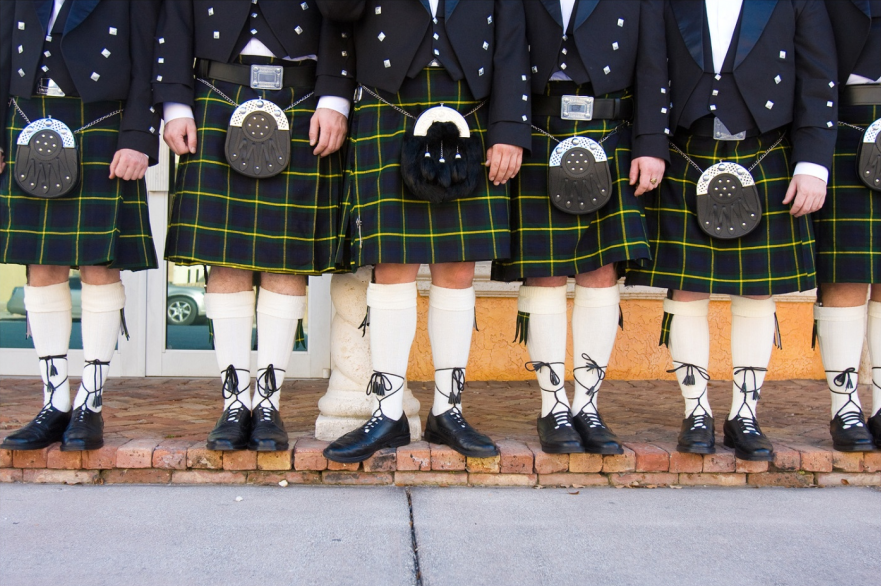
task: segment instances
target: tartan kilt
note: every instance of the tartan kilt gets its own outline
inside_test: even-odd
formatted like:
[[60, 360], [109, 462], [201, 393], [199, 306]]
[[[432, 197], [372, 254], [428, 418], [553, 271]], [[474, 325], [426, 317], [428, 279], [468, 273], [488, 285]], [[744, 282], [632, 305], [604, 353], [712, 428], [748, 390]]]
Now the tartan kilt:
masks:
[[[57, 199], [36, 198], [25, 194], [13, 179], [18, 135], [28, 125], [10, 103], [7, 115], [7, 169], [0, 178], [0, 263], [72, 266], [106, 266], [110, 268], [136, 271], [157, 267], [157, 261], [149, 222], [145, 180], [126, 181], [108, 178], [110, 165], [116, 151], [121, 115], [113, 116], [75, 135], [81, 167], [79, 184], [69, 194]], [[37, 96], [16, 99], [21, 109], [31, 121], [50, 116], [65, 123], [73, 131], [122, 108], [123, 104], [117, 101], [85, 103], [78, 97], [58, 97]]]
[[[348, 170], [345, 185], [341, 230], [346, 236], [339, 260], [351, 269], [378, 263], [407, 263], [412, 264], [491, 260], [508, 256], [510, 248], [507, 185], [492, 185], [483, 169], [476, 189], [470, 196], [435, 205], [416, 198], [403, 184], [400, 167], [403, 139], [416, 122], [363, 91], [361, 100], [355, 104], [348, 157]], [[474, 99], [465, 81], [455, 82], [442, 68], [427, 68], [414, 78], [405, 80], [397, 95], [371, 88], [389, 102], [416, 116], [432, 106], [443, 104], [465, 115], [481, 102]], [[485, 152], [489, 103], [466, 117], [472, 135], [481, 138]]]
[[[225, 144], [228, 125], [235, 107], [201, 82], [196, 81], [194, 114], [197, 128], [197, 153], [179, 157], [165, 255], [166, 259], [182, 265], [222, 266], [262, 272], [311, 275], [333, 270], [337, 239], [339, 192], [342, 179], [340, 152], [322, 158], [312, 154], [308, 136], [311, 119], [318, 99], [312, 95], [287, 114], [291, 130], [291, 161], [287, 169], [274, 177], [256, 180], [233, 171], [225, 159]], [[210, 78], [210, 83], [240, 105], [249, 99], [266, 99], [285, 109], [310, 92], [313, 88], [285, 88], [277, 91], [259, 90]]]
[[[857, 150], [863, 134], [856, 129], [841, 125], [838, 129], [838, 135], [826, 200], [822, 209], [813, 214], [817, 254], [817, 279], [819, 283], [881, 283], [881, 193], [875, 193], [861, 182], [857, 173]], [[843, 122], [865, 127], [881, 117], [881, 106], [841, 106], [839, 117]]]
[[[493, 264], [493, 279], [505, 281], [521, 280], [529, 277], [570, 276], [595, 270], [611, 263], [632, 261], [639, 264], [650, 257], [649, 245], [642, 200], [634, 195], [635, 187], [629, 185], [632, 131], [630, 127], [617, 128], [623, 124], [618, 120], [571, 121], [556, 117], [535, 117], [534, 124], [560, 140], [579, 135], [598, 141], [608, 138], [601, 144], [607, 154], [613, 185], [613, 196], [604, 207], [594, 213], [578, 216], [560, 211], [551, 204], [547, 186], [549, 156], [558, 143], [538, 131], [533, 131], [531, 156], [525, 157], [519, 175], [513, 179], [511, 190], [511, 237], [512, 243], [510, 259], [497, 261]], [[550, 82], [544, 95], [582, 94], [589, 86]], [[633, 100], [632, 93], [622, 91], [597, 98]]]
[[[743, 238], [729, 240], [714, 239], [705, 234], [698, 225], [696, 206], [696, 184], [701, 174], [677, 153], [671, 151], [671, 163], [659, 190], [645, 195], [646, 217], [649, 230], [652, 258], [644, 267], [631, 268], [627, 274], [627, 285], [641, 285], [697, 292], [742, 295], [769, 295], [809, 290], [815, 287], [814, 240], [810, 217], [797, 218], [789, 214], [790, 206], [782, 204], [791, 179], [791, 146], [787, 137], [752, 171], [764, 215], [758, 226]], [[749, 169], [763, 152], [780, 138], [781, 129], [741, 141], [722, 141], [679, 134], [672, 141], [703, 170], [720, 161], [735, 162]]]

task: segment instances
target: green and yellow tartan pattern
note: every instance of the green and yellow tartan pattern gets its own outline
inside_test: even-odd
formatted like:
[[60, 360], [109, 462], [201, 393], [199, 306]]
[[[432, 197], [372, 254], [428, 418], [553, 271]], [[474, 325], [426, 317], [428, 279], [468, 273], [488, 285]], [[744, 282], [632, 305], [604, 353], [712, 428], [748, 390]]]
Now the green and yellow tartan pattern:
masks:
[[[196, 82], [197, 153], [180, 157], [165, 253], [167, 259], [183, 265], [222, 266], [263, 272], [312, 275], [334, 270], [339, 220], [339, 191], [342, 180], [341, 154], [337, 153], [322, 158], [312, 154], [308, 133], [317, 98], [312, 96], [287, 113], [291, 131], [291, 163], [284, 172], [271, 178], [255, 180], [233, 171], [227, 163], [224, 152], [228, 123], [236, 108], [202, 83]], [[222, 81], [207, 80], [239, 105], [250, 99], [264, 98], [284, 109], [310, 92], [312, 88], [284, 88], [278, 91], [258, 90]]]
[[[10, 103], [7, 118], [6, 136], [9, 147], [6, 170], [0, 178], [0, 263], [72, 266], [89, 266], [104, 265], [112, 268], [136, 271], [156, 267], [157, 263], [149, 222], [145, 180], [109, 180], [110, 164], [116, 152], [121, 116], [113, 116], [75, 135], [81, 165], [79, 183], [71, 193], [56, 199], [35, 198], [24, 193], [12, 177], [16, 162], [16, 141], [27, 124]], [[50, 116], [64, 123], [74, 131], [123, 107], [121, 102], [110, 101], [87, 103], [76, 97], [36, 97], [15, 99], [31, 122]]]
[[[632, 267], [627, 274], [627, 285], [642, 285], [697, 292], [743, 295], [767, 295], [809, 290], [815, 287], [814, 240], [810, 217], [796, 218], [790, 214], [790, 206], [782, 204], [791, 179], [790, 144], [787, 136], [752, 172], [763, 211], [762, 220], [754, 231], [740, 239], [726, 240], [712, 238], [704, 233], [698, 225], [696, 207], [696, 187], [700, 174], [679, 154], [671, 152], [671, 161], [660, 189], [644, 196], [651, 248], [652, 260], [643, 267]], [[703, 170], [720, 161], [736, 162], [748, 169], [766, 149], [779, 139], [782, 131], [772, 131], [759, 137], [737, 141], [719, 141], [682, 134], [675, 137], [674, 142]]]
[[[571, 121], [555, 117], [535, 117], [533, 123], [561, 141], [573, 136], [585, 136], [597, 141], [607, 138], [601, 145], [607, 154], [613, 185], [613, 194], [606, 206], [591, 214], [573, 215], [560, 211], [551, 204], [547, 190], [548, 159], [558, 143], [544, 134], [534, 130], [532, 136], [532, 152], [524, 160], [519, 175], [513, 180], [511, 190], [511, 235], [512, 247], [510, 260], [498, 261], [493, 264], [493, 279], [505, 281], [520, 280], [528, 277], [571, 276], [592, 271], [609, 264], [631, 261], [641, 264], [650, 254], [642, 201], [634, 195], [635, 188], [629, 185], [632, 134], [630, 126], [619, 120]], [[564, 84], [551, 82], [546, 89], [545, 95], [558, 95], [565, 93], [581, 95], [587, 86], [578, 87], [569, 82], [565, 92], [560, 91]], [[597, 98], [633, 100], [630, 91], [604, 95]]]
[[[415, 198], [403, 184], [400, 168], [403, 139], [416, 122], [363, 91], [361, 100], [355, 104], [349, 150], [349, 162], [344, 192], [341, 231], [347, 237], [339, 259], [351, 269], [377, 263], [430, 263], [489, 260], [507, 257], [510, 251], [507, 185], [494, 186], [488, 179], [484, 168], [480, 170], [483, 179], [471, 196], [439, 204], [432, 204]], [[474, 99], [465, 81], [456, 82], [441, 68], [429, 68], [413, 79], [405, 80], [397, 95], [373, 90], [391, 103], [416, 116], [428, 108], [442, 104], [465, 114], [481, 103]], [[485, 142], [489, 105], [466, 117], [472, 135]]]
[[[862, 131], [842, 125], [838, 129], [838, 135], [825, 203], [821, 209], [813, 215], [817, 254], [817, 279], [819, 283], [881, 283], [881, 193], [873, 192], [860, 181], [857, 170], [857, 150], [862, 138]], [[844, 122], [865, 128], [881, 116], [881, 106], [842, 106], [838, 117]]]

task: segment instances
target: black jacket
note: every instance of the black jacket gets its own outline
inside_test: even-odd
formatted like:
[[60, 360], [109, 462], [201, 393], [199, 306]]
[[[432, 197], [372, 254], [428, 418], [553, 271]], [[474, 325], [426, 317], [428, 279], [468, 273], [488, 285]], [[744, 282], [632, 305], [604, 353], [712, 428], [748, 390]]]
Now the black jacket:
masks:
[[[733, 75], [740, 96], [730, 93], [718, 96], [717, 102], [723, 105], [725, 100], [742, 99], [760, 131], [765, 132], [790, 124], [793, 147], [792, 162], [812, 162], [831, 169], [837, 122], [837, 81], [835, 47], [831, 25], [823, 2], [819, 0], [744, 0], [742, 11], [742, 25], [736, 51]], [[665, 17], [673, 108], [671, 112], [670, 128], [675, 130], [682, 114], [682, 108], [688, 101], [704, 73], [703, 23], [706, 19], [703, 0], [666, 0]]]
[[[633, 157], [651, 156], [669, 160], [669, 149], [667, 136], [669, 96], [666, 92], [668, 78], [664, 27], [658, 25], [663, 18], [663, 0], [580, 0], [572, 14], [570, 25], [581, 61], [589, 74], [594, 93], [599, 96], [633, 87], [636, 99]], [[542, 94], [550, 77], [558, 67], [564, 34], [560, 0], [526, 0], [524, 4], [532, 70], [532, 93]], [[571, 60], [574, 56], [569, 54], [565, 57]]]
[[[252, 9], [251, 0], [168, 0], [164, 2], [157, 31], [154, 52], [153, 87], [155, 103], [173, 102], [194, 106], [194, 59], [203, 59], [228, 63], [236, 57], [233, 53], [241, 32], [248, 23]], [[318, 57], [315, 92], [317, 96], [329, 95], [351, 99], [354, 91], [354, 57], [351, 53], [351, 40], [345, 25], [341, 26], [323, 19], [313, 0], [260, 0], [259, 6], [273, 33], [287, 53], [277, 57], [299, 57], [313, 55]]]
[[[521, 0], [445, 0], [445, 31], [468, 86], [476, 99], [490, 98], [488, 144], [510, 144], [529, 149], [531, 145], [529, 65], [523, 8]], [[358, 83], [391, 92], [399, 90], [428, 31], [432, 19], [428, 0], [316, 0], [323, 14], [332, 20], [355, 22], [354, 28]]]
[[[153, 111], [150, 83], [152, 43], [161, 0], [66, 0], [74, 3], [67, 21], [61, 48], [67, 68], [82, 100], [88, 103], [106, 100], [119, 100], [125, 102], [117, 147], [131, 149], [147, 154], [154, 165], [158, 159], [160, 114]], [[0, 0], [0, 98], [3, 134], [0, 144], [6, 151], [7, 102], [11, 96], [30, 97], [33, 93], [48, 25], [54, 6], [53, 0]]]
[[830, 4], [829, 14], [835, 37], [838, 59], [838, 78], [843, 85], [852, 73], [862, 53], [870, 32], [872, 19], [869, 0], [838, 0]]

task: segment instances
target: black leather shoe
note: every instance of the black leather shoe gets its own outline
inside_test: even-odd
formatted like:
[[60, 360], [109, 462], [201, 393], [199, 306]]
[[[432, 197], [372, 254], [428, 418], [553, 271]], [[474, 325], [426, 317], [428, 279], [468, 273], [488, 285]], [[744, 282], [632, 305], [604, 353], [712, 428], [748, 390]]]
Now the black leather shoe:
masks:
[[380, 449], [400, 447], [410, 443], [410, 434], [409, 423], [406, 416], [402, 414], [400, 419], [394, 420], [377, 411], [364, 425], [344, 435], [333, 442], [323, 451], [324, 456], [330, 460], [341, 463], [351, 463], [363, 461], [371, 456]]
[[211, 450], [226, 451], [242, 450], [247, 449], [251, 434], [251, 411], [243, 407], [231, 407], [224, 410], [207, 439], [207, 448]]
[[253, 410], [251, 418], [252, 428], [248, 448], [257, 451], [283, 451], [288, 449], [288, 436], [279, 411], [271, 406], [260, 406]]
[[868, 420], [868, 426], [870, 431], [874, 438], [875, 444], [881, 450], [881, 410]]
[[45, 448], [55, 442], [61, 441], [63, 433], [67, 427], [72, 413], [59, 411], [50, 405], [46, 405], [33, 420], [20, 429], [6, 437], [2, 444], [0, 444], [0, 449], [17, 450], [33, 450]]
[[693, 415], [683, 420], [678, 440], [677, 449], [679, 452], [700, 454], [715, 454], [714, 417], [705, 415]]
[[873, 451], [875, 441], [868, 428], [862, 411], [855, 411], [836, 415], [830, 422], [830, 431], [833, 442], [833, 448], [838, 451], [847, 452]]
[[546, 453], [558, 454], [575, 453], [583, 453], [585, 449], [580, 436], [573, 426], [571, 414], [568, 410], [555, 413], [551, 412], [545, 416], [537, 418], [537, 429], [542, 450]]
[[734, 448], [736, 458], [751, 461], [773, 461], [774, 452], [772, 444], [762, 432], [756, 419], [738, 416], [731, 420], [726, 420], [723, 426], [724, 438], [724, 445], [729, 448]]
[[100, 449], [104, 444], [103, 437], [104, 422], [101, 412], [94, 412], [83, 405], [73, 410], [70, 421], [62, 438], [61, 451], [79, 451]]
[[455, 407], [438, 416], [430, 412], [427, 419], [424, 438], [428, 442], [447, 445], [466, 457], [485, 458], [499, 455], [498, 449], [489, 437], [479, 432], [466, 422], [458, 408]]
[[605, 424], [601, 416], [597, 413], [588, 413], [583, 410], [573, 418], [573, 423], [582, 440], [586, 452], [594, 454], [623, 454], [623, 449], [617, 437]]

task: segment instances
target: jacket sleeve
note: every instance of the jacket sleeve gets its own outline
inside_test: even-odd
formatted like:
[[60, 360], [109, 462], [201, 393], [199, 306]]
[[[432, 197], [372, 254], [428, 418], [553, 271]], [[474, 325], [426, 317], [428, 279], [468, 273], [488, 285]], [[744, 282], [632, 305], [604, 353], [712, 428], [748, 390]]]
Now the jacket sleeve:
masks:
[[128, 148], [144, 153], [149, 157], [151, 166], [158, 163], [160, 114], [154, 109], [150, 82], [152, 54], [151, 49], [159, 11], [162, 0], [140, 0], [130, 2], [130, 28], [131, 32], [130, 47], [132, 64], [130, 86], [123, 114], [118, 141], [118, 149]]
[[359, 19], [363, 13], [366, 7], [366, 0], [316, 0], [320, 11], [324, 17], [333, 20], [348, 22], [353, 22]]
[[162, 4], [153, 47], [153, 71], [152, 80], [154, 105], [167, 102], [184, 104], [194, 107], [194, 21], [192, 0], [165, 0]]
[[809, 0], [801, 3], [797, 13], [795, 44], [796, 54], [796, 84], [792, 126], [793, 164], [800, 162], [816, 163], [831, 170], [837, 133], [838, 99], [836, 54], [833, 31], [823, 1]]
[[355, 85], [355, 66], [352, 27], [350, 23], [335, 22], [327, 18], [323, 18], [320, 37], [315, 92], [317, 97], [326, 96], [336, 96], [351, 100], [353, 96]]
[[641, 0], [639, 27], [639, 42], [635, 81], [635, 110], [633, 138], [633, 158], [648, 156], [663, 159], [669, 162], [670, 155], [668, 138], [670, 93], [668, 87], [668, 77], [664, 20], [664, 4], [662, 0]]
[[505, 144], [518, 146], [531, 151], [531, 78], [525, 22], [525, 14], [521, 0], [495, 0], [495, 19], [497, 28], [494, 35], [495, 47], [493, 58], [493, 83], [490, 98], [488, 145]]
[[11, 64], [12, 36], [13, 27], [15, 2], [3, 0], [0, 4], [0, 122], [0, 132], [2, 136], [0, 140], [0, 147], [6, 154], [6, 160], [11, 146], [6, 144], [7, 136], [6, 126], [7, 122], [8, 104], [10, 96], [11, 72]]

